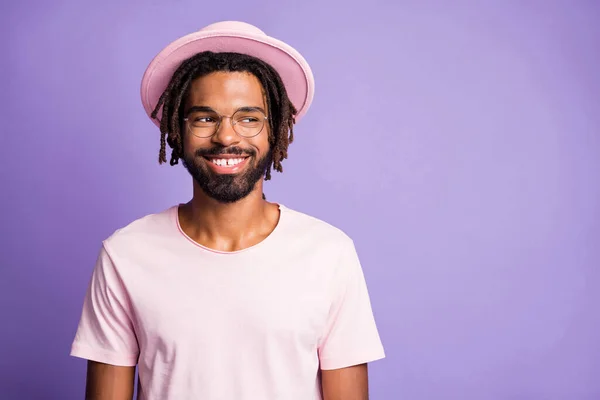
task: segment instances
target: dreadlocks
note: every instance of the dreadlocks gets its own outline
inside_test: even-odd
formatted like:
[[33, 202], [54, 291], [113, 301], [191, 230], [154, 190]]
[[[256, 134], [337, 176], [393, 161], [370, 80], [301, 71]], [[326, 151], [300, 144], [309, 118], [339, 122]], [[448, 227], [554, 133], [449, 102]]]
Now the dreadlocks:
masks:
[[269, 142], [272, 153], [272, 158], [266, 170], [265, 180], [269, 180], [271, 176], [271, 167], [280, 172], [284, 171], [280, 162], [288, 157], [288, 146], [293, 140], [293, 126], [295, 122], [296, 109], [289, 99], [284, 85], [278, 73], [268, 64], [254, 57], [237, 53], [216, 53], [208, 51], [199, 53], [183, 62], [175, 72], [151, 115], [152, 119], [156, 119], [162, 105], [162, 116], [160, 120], [161, 143], [159, 155], [159, 164], [166, 163], [166, 143], [172, 148], [170, 165], [176, 165], [183, 154], [181, 130], [185, 103], [191, 84], [195, 79], [217, 71], [232, 72], [249, 72], [258, 78], [265, 91], [267, 103], [269, 129]]

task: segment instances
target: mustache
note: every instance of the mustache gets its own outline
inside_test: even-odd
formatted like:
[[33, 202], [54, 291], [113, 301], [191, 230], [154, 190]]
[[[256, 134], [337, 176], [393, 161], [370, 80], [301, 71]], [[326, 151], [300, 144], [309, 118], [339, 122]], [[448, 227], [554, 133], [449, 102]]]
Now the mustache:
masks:
[[237, 147], [231, 147], [227, 148], [221, 147], [214, 147], [207, 149], [200, 149], [196, 150], [195, 155], [199, 157], [206, 156], [231, 155], [236, 155], [253, 156], [257, 155], [255, 151], [251, 149], [244, 149]]

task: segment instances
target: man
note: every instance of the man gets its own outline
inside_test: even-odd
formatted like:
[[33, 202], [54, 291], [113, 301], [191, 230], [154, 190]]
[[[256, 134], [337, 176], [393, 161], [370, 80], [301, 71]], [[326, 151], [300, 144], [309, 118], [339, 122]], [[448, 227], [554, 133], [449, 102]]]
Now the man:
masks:
[[314, 84], [310, 67], [296, 50], [246, 23], [221, 21], [175, 41], [158, 54], [147, 69], [142, 82], [142, 100], [148, 114], [161, 129], [160, 163], [166, 162], [166, 143], [171, 147], [170, 165], [177, 164], [180, 159], [193, 178], [193, 198], [188, 202], [142, 218], [110, 235], [103, 243], [89, 285], [71, 354], [88, 360], [86, 399], [105, 400], [132, 399], [136, 365], [139, 373], [138, 398], [151, 400], [182, 399], [211, 400], [364, 400], [368, 398], [367, 363], [384, 357], [363, 274], [352, 240], [341, 231], [321, 221], [263, 198], [263, 177], [269, 180], [272, 168], [281, 172], [295, 122], [306, 112], [312, 100]]

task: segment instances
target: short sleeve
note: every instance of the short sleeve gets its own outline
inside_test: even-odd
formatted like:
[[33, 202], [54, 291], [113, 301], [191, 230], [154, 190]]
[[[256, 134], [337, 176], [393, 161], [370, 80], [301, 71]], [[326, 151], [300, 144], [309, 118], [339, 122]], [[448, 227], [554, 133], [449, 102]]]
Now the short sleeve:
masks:
[[333, 284], [333, 298], [325, 331], [319, 343], [319, 356], [321, 369], [325, 370], [342, 368], [374, 361], [385, 357], [384, 351], [376, 325], [373, 314], [367, 287], [362, 268], [353, 242], [349, 238], [342, 247]]
[[139, 349], [133, 326], [131, 305], [122, 281], [104, 244], [98, 256], [84, 300], [83, 309], [71, 350], [71, 356], [118, 366], [136, 366], [138, 357]]

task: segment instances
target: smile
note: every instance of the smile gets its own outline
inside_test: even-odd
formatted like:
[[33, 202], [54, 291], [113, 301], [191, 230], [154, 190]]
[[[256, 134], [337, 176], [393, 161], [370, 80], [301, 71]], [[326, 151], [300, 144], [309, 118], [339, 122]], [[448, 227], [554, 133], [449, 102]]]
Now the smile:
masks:
[[214, 173], [221, 174], [235, 174], [241, 171], [248, 162], [248, 160], [251, 158], [247, 156], [241, 156], [237, 155], [233, 156], [208, 156], [204, 157], [209, 167]]
[[245, 160], [245, 158], [225, 158], [221, 159], [217, 158], [213, 158], [209, 160], [215, 164], [219, 166], [226, 167], [233, 167], [239, 164]]

